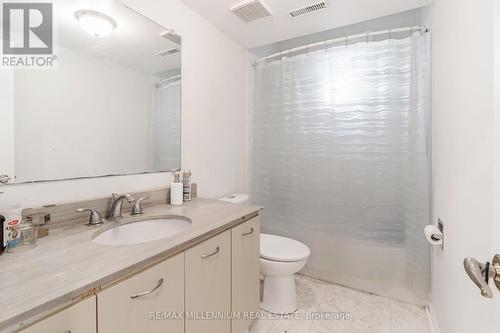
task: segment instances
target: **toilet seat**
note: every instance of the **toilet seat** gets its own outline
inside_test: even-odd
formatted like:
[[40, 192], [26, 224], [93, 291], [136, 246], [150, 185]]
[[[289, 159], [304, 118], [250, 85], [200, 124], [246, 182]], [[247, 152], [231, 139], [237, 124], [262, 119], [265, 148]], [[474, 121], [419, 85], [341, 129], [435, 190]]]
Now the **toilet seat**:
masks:
[[271, 261], [284, 262], [297, 262], [305, 260], [310, 256], [310, 249], [304, 244], [298, 241], [289, 238], [267, 234], [261, 234], [260, 239], [260, 257]]

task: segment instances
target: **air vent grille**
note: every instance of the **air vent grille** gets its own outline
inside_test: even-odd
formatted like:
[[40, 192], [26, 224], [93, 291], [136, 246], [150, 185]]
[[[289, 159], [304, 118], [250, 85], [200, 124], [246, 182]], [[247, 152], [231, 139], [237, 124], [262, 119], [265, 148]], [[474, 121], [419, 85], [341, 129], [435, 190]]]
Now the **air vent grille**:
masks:
[[289, 12], [292, 18], [294, 18], [322, 10], [326, 9], [328, 7], [326, 1], [322, 1], [324, 2], [321, 2], [304, 7], [293, 10]]
[[178, 53], [181, 51], [177, 48], [173, 48], [175, 49], [171, 49], [163, 51], [158, 52], [157, 55], [163, 57], [174, 54]]
[[160, 36], [168, 40], [169, 40], [178, 45], [181, 45], [182, 39], [182, 37], [181, 36], [176, 34], [173, 30], [169, 30], [160, 34]]
[[252, 1], [247, 1], [238, 4], [230, 8], [232, 12], [245, 22], [247, 23], [267, 17], [271, 16], [271, 12], [267, 6], [266, 6], [262, 0], [254, 0]]

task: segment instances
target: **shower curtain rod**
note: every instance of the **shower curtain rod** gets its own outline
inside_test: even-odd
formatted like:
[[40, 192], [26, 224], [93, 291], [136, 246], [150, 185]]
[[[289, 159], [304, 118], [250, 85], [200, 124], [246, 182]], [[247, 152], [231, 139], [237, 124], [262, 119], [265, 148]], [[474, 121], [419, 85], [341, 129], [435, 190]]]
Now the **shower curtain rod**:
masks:
[[179, 80], [183, 77], [180, 75], [176, 75], [165, 79], [163, 79], [154, 84], [155, 87], [161, 87], [162, 85], [167, 84], [173, 81]]
[[359, 40], [362, 38], [368, 42], [370, 42], [370, 36], [373, 40], [373, 37], [383, 35], [387, 35], [390, 40], [393, 34], [410, 32], [411, 33], [419, 31], [422, 32], [429, 32], [429, 29], [425, 26], [413, 26], [407, 27], [394, 29], [375, 31], [341, 37], [313, 43], [289, 49], [290, 50], [278, 52], [268, 56], [260, 58], [253, 63], [254, 68], [258, 63], [271, 60], [275, 58], [282, 57], [286, 55], [290, 56], [293, 53], [304, 51], [308, 51], [315, 48], [324, 47], [326, 51], [336, 43], [343, 41], [347, 47], [350, 41]]

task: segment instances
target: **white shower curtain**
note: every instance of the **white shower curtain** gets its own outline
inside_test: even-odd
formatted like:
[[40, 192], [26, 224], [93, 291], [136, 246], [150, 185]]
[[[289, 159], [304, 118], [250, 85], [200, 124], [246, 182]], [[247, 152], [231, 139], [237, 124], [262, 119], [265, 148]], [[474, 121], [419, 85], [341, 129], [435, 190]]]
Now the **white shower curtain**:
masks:
[[154, 105], [151, 119], [153, 167], [153, 171], [165, 171], [175, 169], [179, 169], [181, 166], [180, 158], [181, 144], [180, 138], [181, 124], [181, 81], [179, 80], [158, 87], [154, 87]]
[[423, 227], [430, 222], [429, 193], [429, 176], [430, 48], [430, 33], [414, 33], [410, 38], [349, 45], [259, 64], [256, 69], [256, 93], [254, 117], [253, 196], [255, 203], [264, 206], [263, 231], [295, 238], [307, 244], [313, 251], [304, 272], [307, 275], [422, 305], [428, 300], [429, 284], [429, 249], [423, 236]]

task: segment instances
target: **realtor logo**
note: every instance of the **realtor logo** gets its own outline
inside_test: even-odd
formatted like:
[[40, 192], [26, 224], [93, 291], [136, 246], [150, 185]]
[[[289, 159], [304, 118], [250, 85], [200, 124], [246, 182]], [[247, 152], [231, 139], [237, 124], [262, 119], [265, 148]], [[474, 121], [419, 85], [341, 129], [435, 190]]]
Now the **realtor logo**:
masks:
[[3, 52], [2, 65], [5, 67], [52, 67], [57, 56], [53, 55], [54, 49], [54, 33], [53, 10], [53, 4], [49, 2], [35, 3], [4, 2], [2, 5], [2, 26], [3, 30], [2, 39]]

